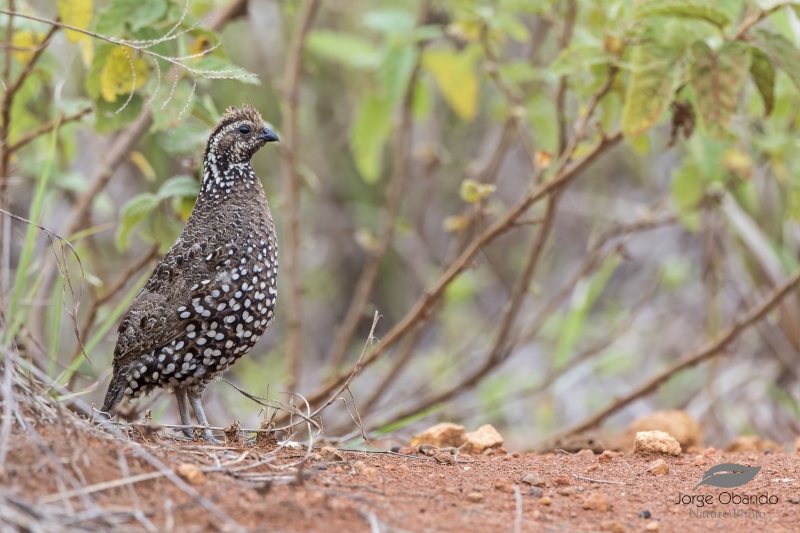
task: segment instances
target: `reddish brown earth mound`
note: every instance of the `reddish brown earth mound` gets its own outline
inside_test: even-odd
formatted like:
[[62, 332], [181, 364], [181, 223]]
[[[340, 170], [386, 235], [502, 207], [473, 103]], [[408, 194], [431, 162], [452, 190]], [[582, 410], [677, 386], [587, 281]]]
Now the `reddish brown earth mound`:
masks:
[[[494, 457], [459, 457], [455, 464], [443, 464], [429, 457], [352, 452], [317, 454], [301, 469], [279, 470], [278, 466], [296, 462], [304, 456], [303, 450], [280, 450], [272, 463], [253, 467], [268, 450], [238, 445], [223, 449], [163, 443], [146, 449], [174, 471], [194, 480], [193, 488], [247, 531], [321, 532], [397, 531], [418, 532], [536, 532], [545, 531], [688, 532], [713, 531], [736, 532], [799, 532], [800, 492], [800, 457], [796, 454], [753, 454], [708, 452], [705, 456], [687, 455], [658, 457], [607, 452], [601, 457], [585, 451], [577, 454], [517, 454]], [[24, 435], [13, 435], [0, 490], [43, 511], [54, 505], [64, 510], [68, 499], [74, 516], [73, 526], [96, 530], [145, 530], [134, 515], [137, 508], [158, 531], [223, 531], [230, 527], [150, 465], [132, 454], [132, 444], [94, 432], [81, 433], [38, 427], [40, 433], [55, 453], [47, 456]], [[752, 482], [732, 490], [697, 485], [708, 468], [719, 463], [736, 463], [762, 467]], [[123, 485], [97, 487], [100, 483], [148, 473], [158, 477]], [[655, 459], [663, 459], [670, 470], [661, 476], [647, 471]], [[757, 500], [760, 495], [773, 503], [740, 503], [742, 496]], [[129, 473], [123, 476], [119, 452], [123, 452]], [[73, 479], [75, 484], [58, 487], [57, 479]], [[185, 465], [195, 465], [204, 475], [192, 479], [193, 468]], [[83, 495], [58, 497], [61, 491], [76, 491]], [[675, 504], [683, 494], [684, 503]]]

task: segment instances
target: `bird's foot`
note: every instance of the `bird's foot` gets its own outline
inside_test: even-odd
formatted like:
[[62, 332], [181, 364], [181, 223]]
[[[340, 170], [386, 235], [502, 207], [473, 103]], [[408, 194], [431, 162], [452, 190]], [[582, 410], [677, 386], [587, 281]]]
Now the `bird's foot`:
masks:
[[202, 435], [203, 440], [211, 444], [222, 445], [226, 444], [224, 442], [217, 439], [213, 436], [210, 430], [206, 429], [204, 430], [203, 430], [201, 435]]
[[184, 442], [194, 441], [194, 431], [190, 428], [175, 428], [173, 430], [174, 434], [172, 438], [179, 441]]

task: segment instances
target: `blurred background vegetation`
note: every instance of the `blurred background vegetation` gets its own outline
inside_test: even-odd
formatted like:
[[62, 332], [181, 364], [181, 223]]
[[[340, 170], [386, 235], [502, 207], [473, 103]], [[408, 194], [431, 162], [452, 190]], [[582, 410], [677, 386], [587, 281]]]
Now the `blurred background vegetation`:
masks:
[[[437, 420], [496, 425], [514, 448], [530, 446], [575, 425], [660, 374], [665, 381], [612, 408], [602, 420], [611, 431], [656, 408], [682, 408], [700, 420], [709, 443], [720, 446], [744, 431], [786, 442], [797, 436], [800, 393], [800, 294], [791, 287], [768, 315], [694, 363], [676, 368], [789, 279], [800, 263], [800, 166], [800, 9], [789, 3], [766, 0], [303, 0], [10, 0], [0, 20], [3, 41], [0, 174], [0, 207], [54, 231], [72, 243], [82, 266], [54, 240], [7, 216], [3, 218], [1, 287], [6, 346], [15, 343], [23, 357], [87, 400], [100, 402], [109, 377], [118, 320], [160, 257], [176, 238], [193, 205], [206, 137], [226, 107], [252, 101], [283, 141], [258, 153], [252, 164], [263, 181], [279, 231], [281, 263], [277, 321], [250, 354], [233, 367], [228, 378], [253, 394], [286, 400], [280, 391], [296, 390], [318, 404], [347, 376], [361, 353], [376, 309], [381, 314], [374, 351], [351, 388], [365, 427], [372, 436], [394, 430], [402, 437]], [[224, 382], [211, 385], [207, 411], [213, 424], [258, 427], [259, 408]], [[326, 411], [326, 435], [358, 435], [347, 411], [339, 404]], [[164, 392], [144, 401], [163, 422], [177, 417]], [[88, 357], [76, 342], [76, 323]]]

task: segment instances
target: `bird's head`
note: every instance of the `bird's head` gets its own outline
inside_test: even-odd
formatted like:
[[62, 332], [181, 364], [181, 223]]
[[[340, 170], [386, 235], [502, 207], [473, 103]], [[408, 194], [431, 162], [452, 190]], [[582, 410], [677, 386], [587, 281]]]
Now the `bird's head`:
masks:
[[204, 159], [208, 159], [211, 154], [216, 161], [224, 160], [232, 164], [249, 162], [251, 158], [261, 147], [270, 142], [275, 142], [279, 140], [276, 134], [266, 126], [259, 112], [252, 105], [246, 104], [239, 108], [229, 107], [212, 132], [205, 150]]

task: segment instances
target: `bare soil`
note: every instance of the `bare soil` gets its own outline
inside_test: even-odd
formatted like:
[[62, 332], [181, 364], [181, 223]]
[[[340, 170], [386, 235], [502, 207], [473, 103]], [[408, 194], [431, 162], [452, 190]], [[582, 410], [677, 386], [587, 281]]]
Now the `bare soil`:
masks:
[[[708, 450], [703, 454], [658, 457], [607, 452], [602, 458], [588, 451], [572, 454], [548, 454], [514, 453], [500, 456], [460, 457], [455, 464], [442, 464], [426, 456], [408, 457], [383, 453], [341, 452], [344, 461], [311, 460], [302, 469], [276, 470], [276, 466], [296, 462], [304, 456], [303, 449], [282, 449], [273, 463], [235, 472], [231, 469], [252, 464], [267, 451], [263, 444], [252, 448], [242, 443], [217, 449], [199, 446], [203, 443], [176, 444], [152, 438], [140, 442], [153, 445], [148, 450], [176, 472], [181, 464], [192, 463], [206, 471], [204, 483], [191, 486], [248, 531], [295, 532], [484, 532], [607, 531], [639, 532], [652, 531], [684, 533], [706, 531], [743, 532], [800, 532], [800, 495], [800, 456], [796, 454], [731, 454]], [[130, 477], [157, 470], [131, 454], [131, 443], [90, 432], [40, 427], [36, 429], [55, 453], [48, 456], [24, 434], [14, 433], [0, 488], [40, 509], [53, 504], [65, 509], [65, 498], [49, 501], [47, 497], [78, 488], [123, 478], [119, 451], [124, 454]], [[79, 515], [96, 504], [107, 516], [100, 521], [110, 530], [139, 531], [145, 528], [132, 515], [135, 508], [143, 512], [158, 531], [226, 531], [220, 520], [165, 477], [90, 492], [93, 504], [84, 496], [68, 498], [76, 518], [74, 525], [98, 529], [97, 511]], [[706, 469], [723, 461], [763, 467], [753, 481], [733, 490], [697, 485]], [[728, 494], [751, 497], [768, 496], [774, 503], [727, 503]], [[669, 467], [669, 473], [657, 476], [648, 472], [648, 464], [661, 457]], [[544, 486], [533, 487], [521, 480], [529, 473], [540, 477]], [[683, 494], [696, 497], [691, 504], [676, 503]], [[260, 481], [248, 481], [243, 474], [262, 473]], [[76, 484], [59, 487], [58, 479], [74, 479]], [[712, 503], [699, 506], [696, 496], [709, 497]], [[131, 498], [130, 486], [134, 486], [137, 501]], [[277, 479], [271, 483], [263, 481], [267, 475]]]

